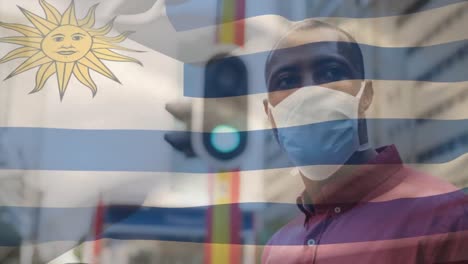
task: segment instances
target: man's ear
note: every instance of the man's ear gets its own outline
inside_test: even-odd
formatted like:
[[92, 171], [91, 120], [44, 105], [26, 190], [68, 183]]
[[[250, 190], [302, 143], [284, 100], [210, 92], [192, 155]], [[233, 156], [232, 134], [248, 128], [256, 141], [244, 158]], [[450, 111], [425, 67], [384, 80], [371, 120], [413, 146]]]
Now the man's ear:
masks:
[[366, 85], [365, 85], [363, 93], [360, 101], [359, 108], [359, 112], [360, 114], [364, 114], [369, 108], [373, 100], [374, 92], [373, 86], [373, 82], [371, 81], [366, 81]]

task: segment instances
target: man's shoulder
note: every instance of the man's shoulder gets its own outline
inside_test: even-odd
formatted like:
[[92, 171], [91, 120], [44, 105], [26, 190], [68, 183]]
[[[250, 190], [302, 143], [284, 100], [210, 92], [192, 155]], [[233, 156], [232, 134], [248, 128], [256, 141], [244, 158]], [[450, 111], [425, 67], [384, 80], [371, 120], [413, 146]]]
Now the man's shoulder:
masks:
[[461, 190], [448, 181], [439, 177], [434, 176], [420, 170], [417, 170], [407, 166], [403, 166], [395, 175], [397, 177], [401, 177], [402, 181], [397, 186], [380, 197], [379, 200], [392, 200], [396, 198], [413, 198], [424, 197], [447, 194], [460, 191]]

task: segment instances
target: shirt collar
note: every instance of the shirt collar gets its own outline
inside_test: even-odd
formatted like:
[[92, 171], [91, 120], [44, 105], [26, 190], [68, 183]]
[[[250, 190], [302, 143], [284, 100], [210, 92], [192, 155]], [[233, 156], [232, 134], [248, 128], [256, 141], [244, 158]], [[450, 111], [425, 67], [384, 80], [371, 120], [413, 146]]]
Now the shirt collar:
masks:
[[392, 145], [376, 149], [377, 153], [376, 157], [364, 165], [362, 165], [353, 173], [348, 177], [342, 179], [338, 179], [322, 187], [315, 204], [314, 205], [305, 190], [297, 199], [297, 204], [299, 208], [306, 216], [306, 223], [312, 215], [326, 213], [329, 209], [339, 207], [341, 212], [348, 210], [358, 203], [368, 201], [390, 190], [403, 180], [405, 174], [397, 174], [396, 172], [403, 167], [401, 158], [395, 146]]

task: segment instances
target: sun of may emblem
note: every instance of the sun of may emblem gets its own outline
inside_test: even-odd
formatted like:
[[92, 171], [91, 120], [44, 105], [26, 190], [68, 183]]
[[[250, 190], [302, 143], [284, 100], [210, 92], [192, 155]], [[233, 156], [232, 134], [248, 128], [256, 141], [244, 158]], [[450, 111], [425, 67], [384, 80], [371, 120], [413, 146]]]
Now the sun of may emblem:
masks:
[[35, 27], [19, 24], [4, 23], [0, 22], [0, 26], [18, 32], [24, 36], [17, 36], [0, 38], [0, 42], [14, 44], [22, 46], [6, 54], [0, 61], [2, 63], [20, 58], [28, 58], [4, 80], [29, 70], [38, 67], [35, 87], [30, 93], [39, 92], [51, 76], [56, 74], [60, 96], [62, 100], [72, 75], [91, 90], [94, 96], [97, 91], [97, 87], [90, 74], [90, 69], [102, 75], [120, 83], [117, 78], [101, 60], [124, 62], [134, 62], [142, 65], [138, 60], [117, 53], [111, 50], [136, 51], [117, 45], [126, 39], [131, 32], [126, 32], [114, 37], [105, 36], [112, 30], [113, 20], [100, 28], [94, 29], [95, 19], [95, 12], [97, 5], [90, 8], [86, 16], [80, 20], [76, 19], [74, 2], [72, 1], [66, 11], [62, 14], [52, 5], [43, 0], [38, 0], [46, 15], [45, 19], [31, 12], [19, 7], [28, 20], [32, 23]]

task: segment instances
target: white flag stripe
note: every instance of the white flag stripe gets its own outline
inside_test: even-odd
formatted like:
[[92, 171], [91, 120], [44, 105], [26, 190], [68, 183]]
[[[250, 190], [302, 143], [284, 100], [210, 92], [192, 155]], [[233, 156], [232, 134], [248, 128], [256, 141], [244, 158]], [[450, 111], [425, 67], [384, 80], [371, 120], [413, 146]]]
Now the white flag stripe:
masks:
[[[25, 178], [31, 186], [47, 190], [40, 206], [45, 207], [56, 208], [95, 207], [101, 194], [104, 203], [109, 205], [114, 204], [137, 204], [153, 207], [193, 207], [210, 205], [209, 199], [207, 195], [208, 185], [207, 179], [208, 174], [175, 173], [145, 173], [95, 172], [44, 171], [28, 171]], [[295, 203], [295, 199], [302, 190], [302, 181], [295, 168], [276, 169], [255, 171], [241, 171], [241, 188], [240, 203]], [[426, 172], [439, 178], [447, 180], [455, 184], [462, 182], [462, 175], [458, 175], [451, 170], [468, 161], [468, 153], [449, 162], [440, 164], [407, 164], [405, 165]], [[268, 194], [284, 193], [280, 196], [265, 196], [261, 187], [266, 182], [270, 182]], [[34, 203], [29, 204], [25, 203], [19, 204], [10, 203], [6, 204], [2, 200], [0, 206], [38, 206]], [[283, 186], [289, 186], [286, 191]]]

